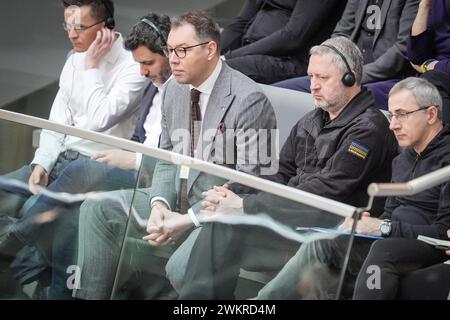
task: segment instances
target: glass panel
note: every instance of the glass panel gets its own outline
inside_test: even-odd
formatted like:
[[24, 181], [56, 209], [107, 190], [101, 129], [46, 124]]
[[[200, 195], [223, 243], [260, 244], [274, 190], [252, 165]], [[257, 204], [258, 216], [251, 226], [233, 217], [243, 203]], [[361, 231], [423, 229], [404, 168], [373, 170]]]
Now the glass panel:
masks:
[[[96, 233], [105, 237], [107, 228], [114, 228], [114, 224], [127, 224], [129, 208], [125, 202], [121, 202], [120, 190], [129, 190], [132, 194], [137, 182], [137, 170], [121, 169], [98, 161], [108, 159], [102, 155], [96, 162], [89, 157], [95, 154], [110, 154], [112, 147], [48, 131], [42, 136], [39, 129], [6, 121], [0, 120], [1, 141], [0, 182], [0, 298], [9, 299], [70, 299], [79, 286], [84, 274], [90, 272], [83, 269], [83, 260], [86, 255], [93, 254], [89, 250], [78, 252], [78, 240], [89, 243], [88, 249], [95, 248], [95, 243], [100, 239], [79, 229], [79, 222], [92, 223], [99, 215], [86, 215], [82, 213], [94, 211], [106, 215], [109, 209], [120, 206], [126, 214], [108, 225], [100, 226]], [[53, 155], [55, 148], [47, 150], [42, 149], [35, 150], [40, 140], [49, 139], [71, 141], [72, 150]], [[30, 167], [31, 162], [35, 156], [40, 158], [39, 162], [48, 169], [49, 173], [38, 174], [40, 166]], [[111, 258], [109, 252], [95, 252], [95, 267], [102, 264], [105, 257]], [[129, 154], [135, 154], [122, 151], [116, 159], [120, 159], [122, 164]], [[111, 279], [101, 285], [106, 285], [114, 280], [115, 269], [111, 269], [108, 274]], [[120, 247], [122, 239], [113, 239]], [[33, 171], [33, 183], [29, 183]], [[39, 185], [48, 186], [40, 189]], [[139, 182], [144, 183], [144, 177]]]
[[[185, 167], [159, 161], [156, 166], [152, 188], [138, 189], [133, 200], [133, 206], [112, 295], [112, 299], [246, 299], [250, 298], [267, 299], [335, 299], [351, 236], [338, 234], [335, 230], [344, 221], [343, 217], [326, 210], [322, 210], [306, 205], [301, 199], [293, 201], [265, 192], [234, 183], [213, 175], [190, 170], [187, 185], [189, 192], [189, 201], [201, 226], [194, 229], [194, 221], [189, 214], [179, 215], [180, 192], [183, 188], [179, 178]], [[154, 219], [149, 223], [150, 199], [163, 194], [167, 196], [173, 212], [153, 208], [153, 214], [160, 214], [160, 220]], [[352, 257], [348, 274], [345, 280], [341, 298], [351, 298], [351, 288], [361, 261]], [[215, 191], [226, 193], [226, 198], [222, 199], [220, 206], [211, 211], [211, 203], [203, 203], [204, 210], [200, 211], [203, 201], [211, 201], [217, 194], [212, 192], [202, 193], [216, 186], [221, 186], [227, 182], [234, 194], [220, 188]], [[356, 256], [362, 257], [357, 250], [367, 250], [373, 240], [357, 238]], [[98, 276], [112, 266], [103, 265], [97, 271]], [[105, 248], [98, 248], [93, 251], [110, 250]], [[119, 216], [124, 213], [118, 211], [115, 215]], [[164, 178], [168, 173], [171, 179]], [[95, 279], [97, 275], [88, 275]]]
[[[213, 299], [221, 298], [294, 299], [335, 299], [343, 270], [347, 271], [340, 298], [350, 298], [353, 284], [361, 263], [373, 239], [355, 238], [347, 268], [344, 262], [349, 249], [352, 245], [351, 237], [333, 232], [344, 220], [342, 213], [351, 214], [355, 208], [322, 198], [313, 198], [314, 206], [329, 209], [321, 209], [308, 205], [311, 195], [300, 192], [296, 201], [230, 181], [221, 177], [192, 169], [186, 172], [186, 167], [144, 156], [139, 171], [119, 169], [93, 160], [76, 152], [67, 152], [59, 156], [50, 173], [48, 187], [35, 196], [30, 193], [28, 181], [31, 170], [28, 164], [32, 161], [39, 138], [38, 129], [2, 120], [0, 126], [2, 137], [9, 137], [1, 143], [0, 198], [1, 215], [0, 252], [1, 273], [0, 298], [31, 299], [79, 298], [84, 299]], [[187, 177], [188, 201], [195, 214], [180, 214], [181, 190], [180, 174]], [[163, 194], [173, 211], [164, 211], [157, 206], [152, 210], [161, 214], [160, 221], [153, 215], [150, 223], [150, 199]], [[96, 150], [110, 150], [114, 148], [84, 140], [83, 146], [95, 146]], [[277, 186], [284, 188], [287, 195], [294, 189], [274, 184], [273, 191], [279, 192]], [[206, 166], [202, 165], [201, 170], [216, 171]], [[121, 162], [127, 158], [125, 153], [120, 153]], [[210, 189], [226, 184], [227, 188]]]

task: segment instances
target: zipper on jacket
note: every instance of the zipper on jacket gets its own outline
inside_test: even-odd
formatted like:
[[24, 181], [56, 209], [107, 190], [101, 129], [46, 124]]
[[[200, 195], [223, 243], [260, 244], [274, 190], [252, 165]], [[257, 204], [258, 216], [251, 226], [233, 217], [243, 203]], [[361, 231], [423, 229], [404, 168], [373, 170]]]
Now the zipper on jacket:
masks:
[[415, 172], [418, 161], [419, 163], [420, 158], [420, 154], [417, 154], [415, 158], [412, 172], [412, 179], [416, 178], [415, 177]]

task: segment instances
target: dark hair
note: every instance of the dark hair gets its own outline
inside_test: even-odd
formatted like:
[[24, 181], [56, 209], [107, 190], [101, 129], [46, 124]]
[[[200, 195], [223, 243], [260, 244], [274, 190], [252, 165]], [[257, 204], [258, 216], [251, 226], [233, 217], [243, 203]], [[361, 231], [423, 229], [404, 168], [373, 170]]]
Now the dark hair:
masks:
[[205, 12], [201, 11], [190, 11], [185, 13], [184, 13], [179, 16], [172, 19], [172, 28], [176, 28], [186, 24], [189, 24], [193, 26], [196, 32], [197, 37], [202, 41], [214, 41], [217, 45], [217, 51], [220, 52], [220, 31], [219, 27], [215, 21]]
[[70, 6], [91, 6], [91, 11], [93, 18], [100, 20], [105, 20], [109, 17], [114, 18], [114, 3], [110, 0], [62, 0], [65, 9]]
[[[154, 13], [149, 13], [141, 18], [140, 21], [133, 26], [125, 41], [124, 45], [127, 50], [132, 51], [136, 49], [140, 46], [144, 46], [152, 52], [164, 55], [164, 51], [171, 26], [170, 18], [166, 15], [161, 15]], [[146, 19], [154, 25], [159, 30], [156, 30], [150, 25], [141, 20]]]

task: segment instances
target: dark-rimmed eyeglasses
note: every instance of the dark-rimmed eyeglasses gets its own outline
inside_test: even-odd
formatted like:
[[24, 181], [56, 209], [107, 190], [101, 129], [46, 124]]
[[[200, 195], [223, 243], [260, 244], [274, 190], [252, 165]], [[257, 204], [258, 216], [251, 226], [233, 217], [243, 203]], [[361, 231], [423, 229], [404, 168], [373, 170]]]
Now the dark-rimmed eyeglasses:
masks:
[[66, 31], [70, 31], [72, 28], [77, 31], [80, 32], [84, 31], [88, 29], [105, 21], [106, 20], [102, 20], [88, 26], [86, 26], [79, 24], [69, 24], [65, 22], [62, 23], [63, 29]]
[[185, 47], [178, 47], [171, 49], [173, 48], [165, 48], [164, 51], [165, 54], [168, 58], [174, 51], [175, 53], [175, 54], [178, 58], [182, 59], [186, 57], [188, 49], [189, 49], [207, 44], [211, 41], [207, 41], [199, 44]]
[[387, 117], [390, 122], [395, 118], [400, 122], [405, 121], [408, 119], [408, 115], [419, 111], [428, 109], [428, 108], [432, 106], [423, 106], [416, 110], [407, 112], [405, 111], [399, 111], [395, 113], [388, 112]]

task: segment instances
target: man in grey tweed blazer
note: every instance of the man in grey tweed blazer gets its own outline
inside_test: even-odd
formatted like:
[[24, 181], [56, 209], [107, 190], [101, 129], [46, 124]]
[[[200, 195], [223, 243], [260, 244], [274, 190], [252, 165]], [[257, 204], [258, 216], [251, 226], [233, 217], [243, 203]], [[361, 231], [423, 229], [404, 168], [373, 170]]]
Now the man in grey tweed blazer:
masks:
[[[261, 144], [272, 146], [270, 136], [276, 128], [276, 118], [270, 102], [255, 82], [229, 67], [220, 60], [220, 35], [217, 25], [204, 13], [188, 12], [172, 20], [172, 27], [167, 43], [167, 53], [174, 78], [167, 84], [163, 96], [160, 148], [222, 165], [253, 175], [273, 174], [274, 164], [269, 157], [262, 163], [250, 150]], [[155, 246], [164, 247], [170, 252], [187, 238], [182, 248], [188, 250], [197, 233], [192, 231], [199, 226], [197, 214], [201, 207], [202, 193], [214, 186], [232, 182], [168, 162], [159, 161], [155, 169], [151, 189], [138, 190], [134, 195], [133, 207], [140, 219], [147, 222], [147, 234], [143, 234], [145, 226], [135, 232], [134, 237], [145, 235], [144, 239], [149, 242], [148, 252]], [[80, 285], [74, 296], [85, 299], [104, 299], [110, 297], [115, 274], [115, 266], [118, 261], [127, 218], [123, 203], [86, 201], [81, 208], [80, 219], [80, 237], [78, 266], [81, 270]], [[191, 89], [200, 91], [199, 102], [201, 117], [201, 132], [198, 144], [191, 149]], [[118, 198], [124, 199], [127, 205], [134, 193], [122, 191]], [[180, 212], [183, 199], [187, 200], [186, 212]], [[263, 130], [268, 131], [267, 138], [258, 135]], [[132, 219], [130, 226], [137, 226]], [[183, 250], [182, 257], [189, 253]], [[138, 269], [137, 265], [132, 265], [132, 269]], [[271, 156], [277, 153], [268, 151]], [[182, 178], [186, 182], [183, 187]]]

